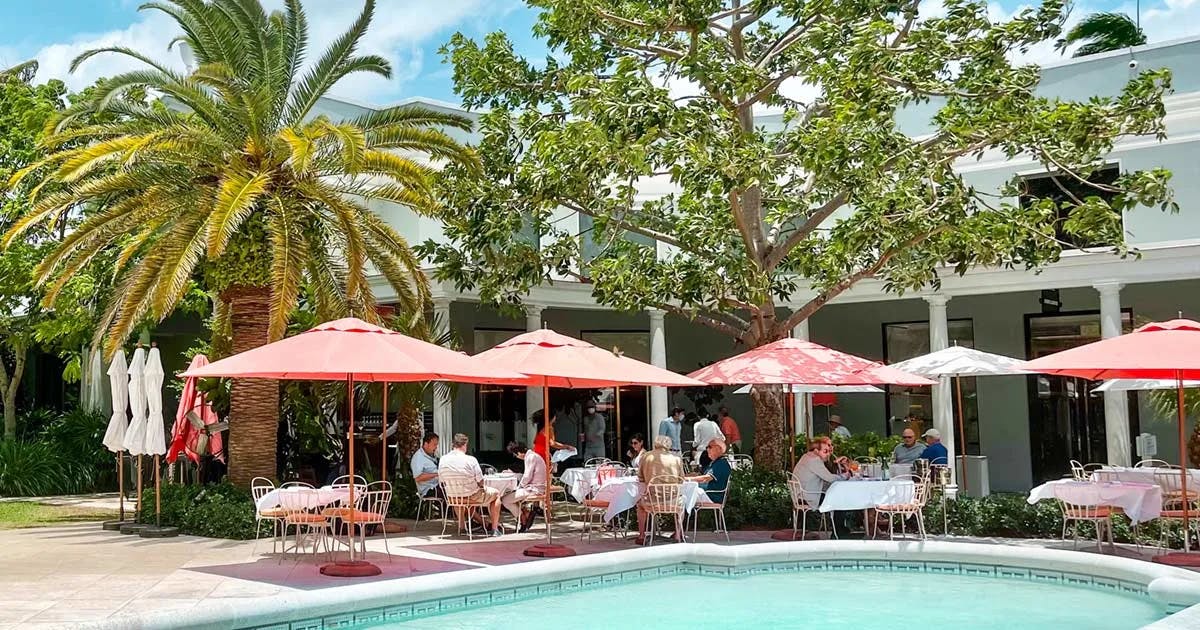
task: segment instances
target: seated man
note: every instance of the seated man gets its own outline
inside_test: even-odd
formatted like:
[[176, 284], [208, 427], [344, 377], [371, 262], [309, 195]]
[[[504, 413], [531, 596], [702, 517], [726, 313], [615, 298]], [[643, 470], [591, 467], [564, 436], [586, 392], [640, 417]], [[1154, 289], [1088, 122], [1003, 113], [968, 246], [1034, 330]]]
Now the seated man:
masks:
[[[638, 470], [638, 479], [644, 485], [649, 483], [657, 477], [674, 477], [682, 484], [684, 474], [682, 457], [672, 452], [673, 442], [669, 435], [658, 435], [654, 441], [654, 450], [643, 455]], [[644, 544], [648, 512], [642, 503], [638, 504], [638, 536], [635, 542], [639, 545]], [[676, 531], [676, 538], [681, 539], [682, 531]], [[647, 500], [643, 494], [643, 501]]]
[[511, 454], [524, 462], [524, 472], [516, 490], [503, 495], [501, 501], [504, 507], [519, 521], [519, 532], [526, 532], [532, 524], [534, 514], [527, 510], [522, 511], [522, 501], [544, 497], [546, 492], [547, 470], [545, 460], [522, 443], [517, 442], [509, 444], [507, 451]]
[[917, 442], [915, 431], [910, 428], [905, 428], [902, 433], [902, 443], [897, 445], [893, 451], [893, 462], [900, 464], [911, 464], [921, 457], [926, 448], [925, 444]]
[[[813, 499], [821, 495], [829, 484], [835, 481], [848, 478], [848, 474], [831, 472], [826, 465], [833, 451], [832, 441], [827, 437], [820, 437], [809, 440], [809, 449], [798, 461], [793, 470], [793, 474], [799, 483], [804, 493], [806, 501], [815, 507]], [[848, 461], [847, 457], [840, 457], [833, 461], [840, 469], [847, 465]]]
[[714, 438], [707, 447], [707, 454], [710, 462], [699, 476], [689, 477], [690, 481], [698, 482], [708, 495], [708, 500], [715, 503], [723, 503], [725, 498], [725, 491], [728, 485], [732, 470], [728, 459], [724, 456], [727, 448], [724, 440]]
[[[502, 534], [499, 524], [501, 505], [498, 491], [483, 484], [483, 473], [476, 458], [467, 454], [468, 435], [458, 433], [453, 436], [452, 451], [441, 457], [438, 467], [438, 478], [444, 482], [452, 479], [458, 481], [473, 481], [476, 485], [476, 489], [469, 499], [471, 503], [486, 507], [490, 513], [490, 534], [497, 537]], [[486, 527], [481, 517], [479, 517], [479, 525]]]
[[941, 442], [941, 436], [940, 431], [932, 428], [924, 432], [923, 436], [926, 440], [926, 447], [919, 457], [921, 459], [927, 460], [934, 465], [949, 465], [948, 454], [948, 450]]
[[421, 446], [413, 455], [410, 462], [410, 467], [416, 485], [418, 497], [430, 496], [438, 496], [444, 498], [438, 480], [438, 459], [436, 455], [439, 442], [439, 437], [436, 433], [430, 432], [423, 436]]

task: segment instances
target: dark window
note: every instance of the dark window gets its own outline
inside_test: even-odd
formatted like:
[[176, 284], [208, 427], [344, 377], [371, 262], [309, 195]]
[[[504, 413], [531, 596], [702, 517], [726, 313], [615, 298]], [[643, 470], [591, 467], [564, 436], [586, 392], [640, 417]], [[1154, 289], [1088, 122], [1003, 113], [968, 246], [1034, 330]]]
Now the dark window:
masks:
[[[886, 411], [889, 418], [887, 429], [889, 435], [899, 433], [913, 421], [921, 424], [910, 426], [919, 434], [932, 427], [933, 403], [931, 386], [886, 386]], [[890, 364], [920, 356], [930, 352], [929, 322], [884, 323], [885, 362]], [[981, 450], [979, 434], [976, 389], [976, 378], [963, 376], [959, 385], [962, 394], [963, 414], [962, 428], [966, 435], [956, 429], [956, 448], [964, 449], [967, 455], [979, 455]], [[973, 319], [950, 319], [948, 323], [948, 339], [951, 344], [974, 348]], [[959, 396], [951, 395], [956, 428], [957, 426]]]
[[[1053, 199], [1059, 207], [1056, 228], [1056, 237], [1061, 241], [1072, 245], [1076, 248], [1089, 248], [1107, 245], [1105, 243], [1091, 242], [1074, 235], [1067, 234], [1062, 227], [1077, 200], [1082, 200], [1092, 196], [1099, 197], [1108, 202], [1113, 201], [1114, 193], [1085, 183], [1070, 175], [1058, 174], [1041, 174], [1021, 178], [1020, 204], [1024, 208], [1041, 199]], [[1119, 174], [1119, 168], [1116, 164], [1098, 169], [1087, 179], [1094, 184], [1109, 185], [1115, 183]]]

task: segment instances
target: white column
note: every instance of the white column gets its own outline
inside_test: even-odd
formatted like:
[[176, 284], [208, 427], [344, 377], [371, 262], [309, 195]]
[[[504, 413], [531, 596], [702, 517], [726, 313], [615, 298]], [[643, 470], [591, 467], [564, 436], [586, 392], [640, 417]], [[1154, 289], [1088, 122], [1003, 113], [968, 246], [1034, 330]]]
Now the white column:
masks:
[[[532, 444], [536, 434], [536, 429], [529, 417], [533, 412], [543, 407], [543, 393], [541, 387], [528, 387], [526, 397], [527, 444]], [[526, 315], [526, 331], [530, 332], [542, 329], [542, 317], [543, 305], [526, 303], [525, 307]]]
[[[452, 411], [452, 402], [448, 396], [438, 393], [438, 388], [434, 388], [433, 423], [434, 431], [439, 437], [439, 454], [444, 454], [450, 450], [454, 433]], [[434, 299], [433, 309], [435, 321], [443, 323], [448, 329], [451, 325], [450, 320], [450, 307], [452, 300], [445, 298]]]
[[[932, 386], [933, 402], [933, 426], [942, 434], [941, 442], [947, 449], [951, 467], [952, 483], [956, 483], [956, 459], [955, 428], [952, 398], [952, 385], [950, 377], [941, 377], [937, 385]], [[934, 352], [949, 347], [947, 315], [947, 306], [950, 296], [939, 294], [924, 297], [929, 306], [930, 351]]]
[[[659, 309], [648, 309], [650, 324], [650, 342], [651, 364], [660, 368], [667, 369], [667, 357], [666, 353], [664, 311]], [[652, 442], [655, 435], [656, 424], [666, 417], [668, 413], [668, 392], [666, 387], [650, 387], [650, 410], [646, 432], [647, 439]]]
[[[1104, 393], [1105, 429], [1108, 465], [1127, 466], [1131, 464], [1131, 450], [1127, 392], [1111, 392]], [[1118, 336], [1122, 333], [1122, 322], [1120, 296], [1120, 291], [1123, 285], [1116, 282], [1101, 282], [1093, 285], [1100, 295], [1101, 338], [1110, 338]]]
[[[812, 413], [811, 396], [803, 394], [797, 394], [794, 398], [794, 416], [796, 420], [795, 434], [807, 433]], [[810, 340], [809, 320], [804, 320], [793, 328], [792, 333], [793, 338], [806, 341]]]

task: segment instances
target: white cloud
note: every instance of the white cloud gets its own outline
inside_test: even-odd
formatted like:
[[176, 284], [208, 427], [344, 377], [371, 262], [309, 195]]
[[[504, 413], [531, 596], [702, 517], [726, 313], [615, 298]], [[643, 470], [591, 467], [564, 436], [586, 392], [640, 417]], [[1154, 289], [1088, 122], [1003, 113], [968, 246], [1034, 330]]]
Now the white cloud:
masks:
[[[364, 75], [354, 76], [334, 86], [334, 93], [362, 100], [389, 100], [401, 92], [405, 86], [423, 73], [426, 61], [422, 47], [459, 23], [477, 18], [489, 8], [485, 0], [377, 0], [374, 20], [358, 52], [382, 55], [393, 63], [392, 79]], [[167, 44], [180, 32], [171, 19], [157, 11], [130, 12], [132, 23], [125, 28], [101, 33], [81, 34], [68, 41], [46, 46], [34, 55], [40, 61], [39, 80], [60, 78], [73, 90], [81, 89], [100, 78], [142, 67], [137, 61], [117, 55], [108, 54], [92, 58], [73, 74], [68, 71], [71, 61], [85, 50], [108, 46], [128, 46], [174, 68], [182, 68], [183, 64], [177, 49], [167, 51]], [[304, 4], [308, 19], [310, 39], [309, 60], [315, 60], [327, 45], [347, 29], [360, 12], [362, 5], [359, 1], [310, 0]], [[282, 5], [280, 0], [265, 2], [270, 10]]]

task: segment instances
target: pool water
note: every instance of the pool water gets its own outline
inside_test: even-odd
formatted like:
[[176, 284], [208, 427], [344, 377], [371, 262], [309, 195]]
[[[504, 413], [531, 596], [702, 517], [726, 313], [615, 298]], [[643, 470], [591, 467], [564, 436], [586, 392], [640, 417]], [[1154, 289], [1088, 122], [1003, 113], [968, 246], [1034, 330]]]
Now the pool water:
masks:
[[548, 625], [583, 630], [595, 630], [625, 627], [648, 627], [665, 630], [702, 628], [733, 625], [739, 628], [793, 628], [810, 626], [828, 629], [895, 630], [904, 628], [970, 630], [1012, 629], [1027, 630], [1133, 630], [1165, 616], [1150, 598], [1090, 588], [976, 576], [888, 572], [862, 570], [756, 574], [734, 578], [708, 577], [690, 575], [653, 579], [418, 618], [399, 623], [369, 626], [373, 628], [459, 630], [525, 630]]

